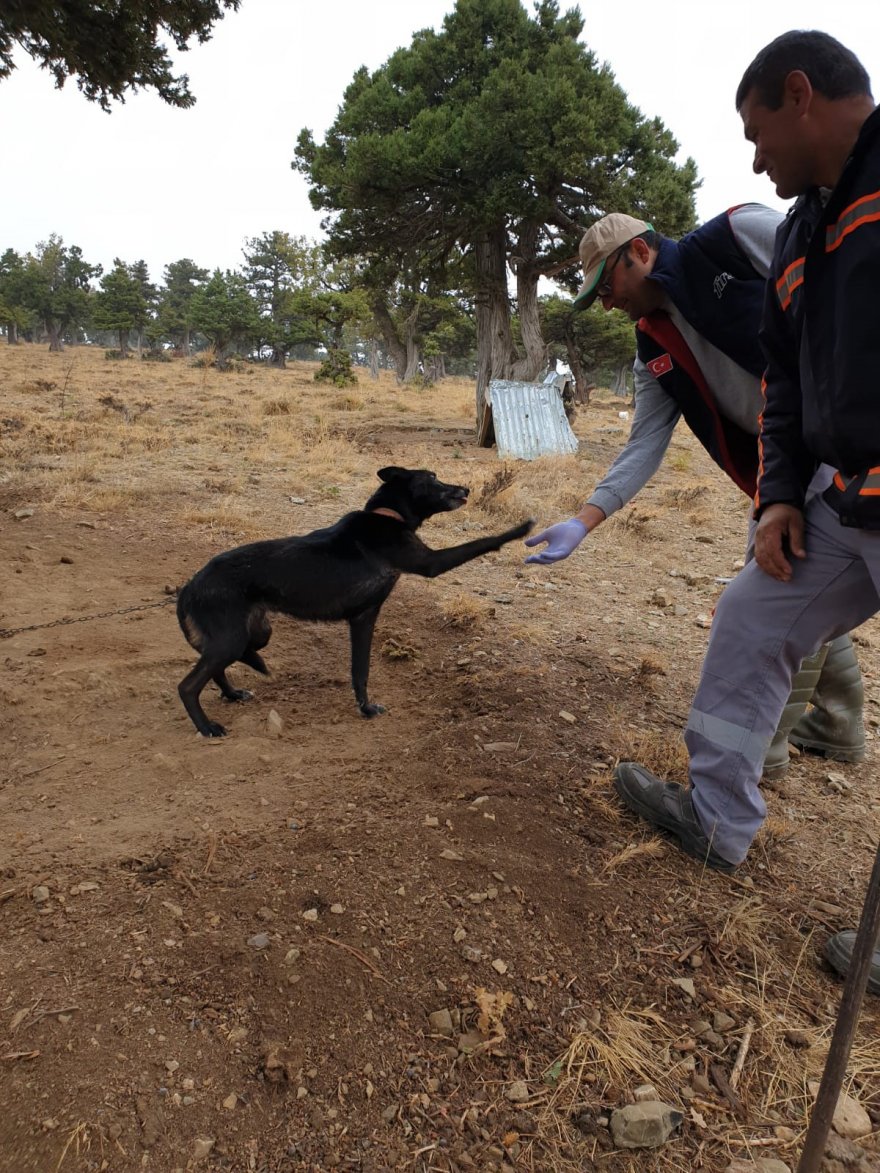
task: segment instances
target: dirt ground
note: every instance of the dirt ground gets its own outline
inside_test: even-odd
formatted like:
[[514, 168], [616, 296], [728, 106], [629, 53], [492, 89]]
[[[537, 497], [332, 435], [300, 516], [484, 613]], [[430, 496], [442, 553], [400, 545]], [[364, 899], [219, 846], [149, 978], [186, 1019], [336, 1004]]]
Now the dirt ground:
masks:
[[[426, 466], [475, 488], [469, 508], [424, 526], [429, 544], [451, 544], [533, 514], [543, 524], [570, 514], [625, 440], [624, 402], [604, 395], [577, 417], [578, 457], [506, 466], [473, 443], [467, 384], [418, 392], [362, 381], [350, 394], [316, 387], [305, 363], [285, 372], [204, 373], [184, 364], [111, 363], [85, 348], [56, 357], [27, 346], [0, 350], [0, 629], [76, 620], [0, 638], [3, 757], [0, 775], [0, 1165], [4, 1173], [217, 1170], [724, 1170], [734, 1156], [797, 1161], [813, 1081], [821, 1072], [842, 989], [820, 960], [827, 933], [856, 924], [880, 829], [874, 750], [880, 711], [876, 626], [856, 633], [868, 699], [869, 758], [856, 767], [800, 757], [766, 795], [771, 816], [748, 862], [731, 878], [703, 871], [618, 808], [609, 781], [616, 760], [634, 758], [682, 778], [681, 734], [708, 633], [704, 619], [743, 554], [746, 506], [683, 430], [652, 486], [562, 565], [528, 568], [514, 546], [434, 581], [402, 580], [381, 614], [374, 646], [370, 691], [389, 711], [366, 723], [351, 698], [346, 629], [278, 620], [266, 656], [271, 678], [233, 670], [256, 698], [232, 709], [206, 690], [205, 709], [231, 729], [223, 741], [197, 737], [175, 693], [193, 658], [178, 629], [170, 592], [217, 551], [254, 537], [310, 530], [364, 503], [382, 463]], [[606, 1119], [647, 1082], [684, 1120], [658, 1150], [614, 1150]], [[867, 1000], [849, 1070], [849, 1088], [880, 1125], [880, 1047], [877, 999]], [[880, 1169], [873, 1134], [827, 1169]], [[727, 1084], [745, 1035], [751, 1038], [735, 1093]]]

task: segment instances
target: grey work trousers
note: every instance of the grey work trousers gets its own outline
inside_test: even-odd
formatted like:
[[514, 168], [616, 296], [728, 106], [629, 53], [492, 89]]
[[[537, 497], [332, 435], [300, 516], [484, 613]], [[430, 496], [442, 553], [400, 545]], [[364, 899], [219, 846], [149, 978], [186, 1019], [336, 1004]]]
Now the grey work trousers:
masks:
[[765, 817], [766, 808], [758, 786], [764, 759], [790, 693], [792, 679], [804, 657], [813, 654], [821, 644], [849, 632], [880, 609], [880, 533], [844, 527], [821, 496], [815, 496], [805, 508], [805, 559], [790, 558], [794, 576], [787, 584], [773, 579], [751, 560], [723, 593], [716, 610], [700, 680], [684, 736], [690, 758], [689, 773], [696, 813], [716, 852], [733, 863], [742, 862]]

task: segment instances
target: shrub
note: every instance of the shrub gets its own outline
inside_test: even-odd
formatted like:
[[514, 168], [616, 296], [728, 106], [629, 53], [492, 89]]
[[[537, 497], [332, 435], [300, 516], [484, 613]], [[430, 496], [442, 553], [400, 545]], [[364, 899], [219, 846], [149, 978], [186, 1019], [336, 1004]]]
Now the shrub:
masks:
[[327, 383], [340, 388], [354, 385], [358, 383], [357, 376], [353, 373], [351, 355], [345, 350], [331, 350], [321, 364], [314, 377], [314, 381]]

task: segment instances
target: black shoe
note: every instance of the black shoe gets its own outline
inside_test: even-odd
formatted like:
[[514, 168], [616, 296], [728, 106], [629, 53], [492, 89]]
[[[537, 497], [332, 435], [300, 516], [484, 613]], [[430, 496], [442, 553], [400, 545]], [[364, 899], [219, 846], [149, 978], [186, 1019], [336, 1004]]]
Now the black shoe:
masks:
[[[856, 932], [851, 930], [838, 933], [827, 940], [824, 950], [825, 956], [834, 971], [840, 976], [845, 977], [848, 972], [851, 963], [856, 937]], [[880, 948], [875, 948], [867, 982], [867, 990], [874, 995], [880, 994]]]
[[738, 866], [719, 855], [712, 847], [696, 816], [693, 806], [690, 790], [675, 783], [664, 782], [641, 765], [629, 762], [619, 764], [614, 772], [614, 786], [619, 796], [628, 808], [652, 825], [673, 835], [684, 852], [714, 870], [730, 873]]

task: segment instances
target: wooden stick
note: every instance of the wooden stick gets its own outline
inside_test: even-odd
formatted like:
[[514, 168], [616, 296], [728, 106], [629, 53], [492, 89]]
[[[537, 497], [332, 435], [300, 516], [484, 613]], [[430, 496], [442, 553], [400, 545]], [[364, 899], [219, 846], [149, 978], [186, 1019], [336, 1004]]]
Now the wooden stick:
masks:
[[740, 1079], [749, 1047], [755, 1024], [753, 1019], [749, 1018], [745, 1026], [741, 1042], [729, 1081], [731, 1088], [735, 1090]]
[[387, 984], [392, 984], [373, 964], [367, 956], [359, 950], [347, 944], [324, 935], [317, 935], [317, 939], [324, 941], [349, 952], [365, 965], [374, 975]]
[[797, 1173], [817, 1173], [822, 1162], [833, 1115], [839, 1098], [867, 984], [880, 929], [880, 846], [878, 846], [842, 995], [836, 1023], [818, 1094], [813, 1109]]

